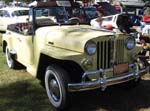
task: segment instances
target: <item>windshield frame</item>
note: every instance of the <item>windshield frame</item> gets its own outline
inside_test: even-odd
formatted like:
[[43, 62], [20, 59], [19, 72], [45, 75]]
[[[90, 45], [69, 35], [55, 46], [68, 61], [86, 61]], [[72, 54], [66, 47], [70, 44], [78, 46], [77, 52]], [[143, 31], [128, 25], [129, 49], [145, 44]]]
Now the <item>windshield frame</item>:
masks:
[[[31, 7], [29, 14], [29, 20], [32, 22], [33, 26], [34, 33], [36, 29], [40, 27], [49, 26], [60, 25], [58, 26], [62, 25], [60, 26], [65, 25], [77, 25], [75, 23], [67, 22], [72, 18], [69, 18], [69, 15], [67, 9], [69, 7], [61, 6], [53, 6], [49, 7]], [[36, 11], [42, 9], [52, 9], [55, 8], [57, 9], [58, 8], [62, 9], [61, 12], [63, 9], [64, 13], [64, 22], [55, 22], [51, 24], [45, 24], [45, 23], [42, 25], [37, 24], [37, 22]], [[79, 23], [82, 24], [87, 24], [88, 26], [88, 23]], [[73, 19], [73, 16], [72, 17]]]
[[[36, 11], [37, 10], [44, 9], [48, 9], [56, 7], [63, 7], [61, 8], [66, 9], [64, 7], [60, 6], [56, 6], [52, 7], [31, 7], [29, 14], [29, 20], [32, 22], [33, 26], [33, 31], [35, 32], [36, 29], [40, 27], [48, 26], [59, 25], [63, 23], [59, 23], [57, 22], [50, 25], [51, 24], [48, 25], [44, 24], [43, 26], [38, 24], [37, 25]], [[67, 19], [68, 19], [66, 14], [65, 14]], [[64, 12], [65, 11], [67, 10], [64, 10]], [[67, 12], [65, 12], [65, 13], [66, 13]]]
[[55, 17], [56, 21], [55, 20], [55, 24], [62, 24], [66, 23], [67, 19], [68, 21], [68, 16], [66, 11], [65, 8], [66, 7], [58, 6], [53, 6], [55, 7], [50, 7], [44, 8], [46, 7], [42, 8], [35, 8], [34, 11], [35, 21], [37, 24], [38, 19], [43, 17], [51, 19], [51, 17]]

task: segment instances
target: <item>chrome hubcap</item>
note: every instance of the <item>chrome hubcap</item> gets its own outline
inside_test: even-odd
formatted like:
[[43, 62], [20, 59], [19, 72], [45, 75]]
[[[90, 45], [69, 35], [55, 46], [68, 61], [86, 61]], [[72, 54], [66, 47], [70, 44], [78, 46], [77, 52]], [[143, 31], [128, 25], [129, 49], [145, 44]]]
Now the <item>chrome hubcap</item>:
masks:
[[50, 79], [49, 83], [49, 87], [52, 98], [56, 101], [59, 101], [60, 97], [60, 93], [59, 86], [56, 80], [57, 79], [51, 78], [53, 79]]
[[11, 62], [11, 58], [9, 52], [9, 50], [10, 49], [6, 48], [6, 52], [7, 62], [10, 67]]
[[8, 49], [7, 50], [7, 55], [9, 62], [11, 60]]

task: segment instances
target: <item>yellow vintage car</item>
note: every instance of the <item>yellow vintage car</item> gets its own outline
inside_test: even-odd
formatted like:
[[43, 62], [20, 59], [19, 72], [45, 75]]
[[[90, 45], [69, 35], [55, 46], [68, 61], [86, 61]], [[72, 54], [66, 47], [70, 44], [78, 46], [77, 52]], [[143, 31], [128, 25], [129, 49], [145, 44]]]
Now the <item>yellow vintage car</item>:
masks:
[[30, 8], [30, 15], [28, 21], [23, 23], [10, 24], [5, 34], [3, 34], [2, 41], [3, 52], [6, 54], [6, 60], [9, 68], [16, 69], [19, 64], [25, 65], [27, 71], [45, 83], [46, 92], [51, 103], [55, 108], [59, 109], [63, 109], [67, 107], [69, 103], [70, 92], [85, 91], [100, 88], [104, 91], [106, 87], [116, 84], [132, 81], [136, 84], [140, 79], [140, 77], [148, 72], [149, 68], [145, 66], [142, 61], [138, 60], [138, 52], [142, 49], [136, 46], [135, 39], [131, 35], [127, 34], [118, 34], [111, 31], [105, 30], [99, 30], [91, 28], [89, 25], [80, 23], [79, 19], [75, 17], [68, 19], [68, 14], [65, 9], [71, 6], [70, 1], [53, 1], [49, 2], [40, 2], [35, 6]]

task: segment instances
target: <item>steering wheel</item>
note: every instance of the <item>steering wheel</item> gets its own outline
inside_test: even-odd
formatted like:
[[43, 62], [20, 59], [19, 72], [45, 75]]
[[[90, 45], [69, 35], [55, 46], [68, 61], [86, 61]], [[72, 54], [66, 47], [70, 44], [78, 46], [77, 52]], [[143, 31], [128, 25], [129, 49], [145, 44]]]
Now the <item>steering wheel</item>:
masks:
[[68, 23], [77, 24], [77, 25], [80, 24], [81, 21], [80, 18], [76, 17], [71, 17], [68, 21]]

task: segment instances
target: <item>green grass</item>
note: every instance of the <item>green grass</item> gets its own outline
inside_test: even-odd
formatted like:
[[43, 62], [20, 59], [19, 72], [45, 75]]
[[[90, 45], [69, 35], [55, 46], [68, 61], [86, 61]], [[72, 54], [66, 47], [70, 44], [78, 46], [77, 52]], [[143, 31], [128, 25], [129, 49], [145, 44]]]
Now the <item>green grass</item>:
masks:
[[[46, 94], [45, 89], [41, 86], [40, 81], [33, 77], [28, 73], [24, 70], [14, 70], [8, 69], [7, 64], [6, 66], [5, 56], [3, 52], [2, 54], [2, 48], [0, 44], [0, 111], [54, 111], [54, 110], [50, 104]], [[0, 41], [1, 41], [1, 37], [0, 36]], [[1, 42], [0, 43], [1, 45]]]
[[[5, 56], [2, 52], [2, 49], [0, 45], [0, 111], [55, 111], [50, 104], [46, 94], [45, 89], [41, 86], [40, 81], [33, 77], [28, 73], [24, 70], [14, 70], [8, 69], [7, 64], [6, 66]], [[135, 88], [131, 89], [126, 89], [115, 86], [107, 88], [105, 92], [98, 90], [89, 92], [85, 92], [75, 93], [75, 94], [71, 99], [71, 106], [69, 111], [150, 111], [150, 75], [146, 74], [141, 82], [141, 84]]]

